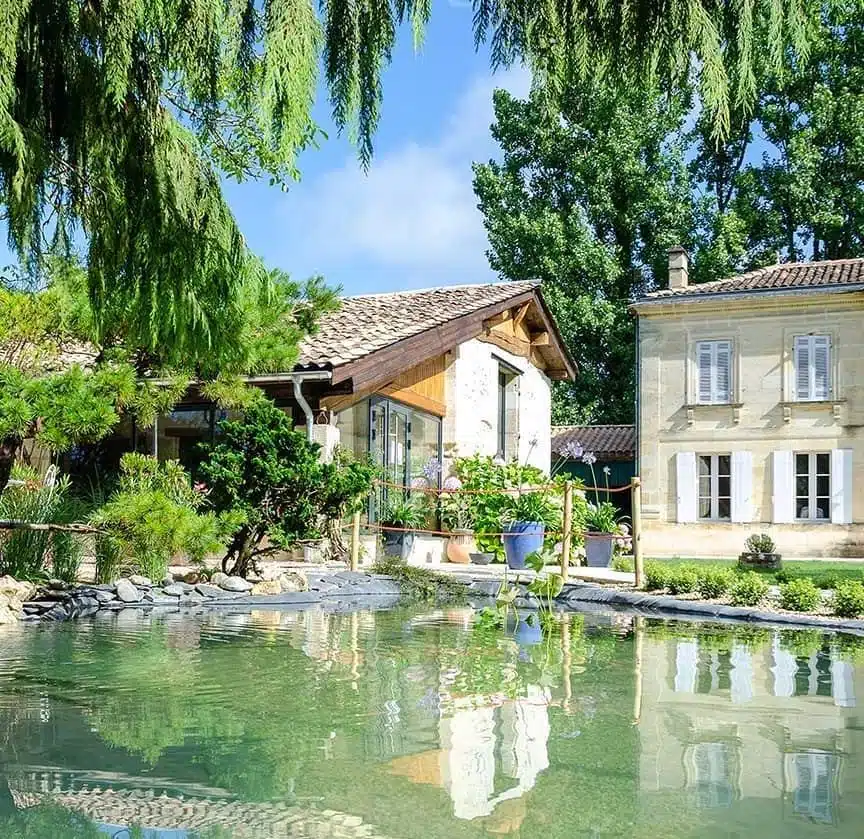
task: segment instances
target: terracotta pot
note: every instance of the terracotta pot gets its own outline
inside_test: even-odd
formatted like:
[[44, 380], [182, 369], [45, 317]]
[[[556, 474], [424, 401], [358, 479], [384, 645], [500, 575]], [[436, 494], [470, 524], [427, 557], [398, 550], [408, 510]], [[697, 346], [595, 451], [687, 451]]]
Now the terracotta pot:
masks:
[[476, 545], [474, 541], [473, 532], [469, 530], [458, 530], [453, 532], [448, 541], [446, 551], [447, 558], [449, 562], [459, 564], [469, 564], [471, 560], [471, 554], [476, 552]]

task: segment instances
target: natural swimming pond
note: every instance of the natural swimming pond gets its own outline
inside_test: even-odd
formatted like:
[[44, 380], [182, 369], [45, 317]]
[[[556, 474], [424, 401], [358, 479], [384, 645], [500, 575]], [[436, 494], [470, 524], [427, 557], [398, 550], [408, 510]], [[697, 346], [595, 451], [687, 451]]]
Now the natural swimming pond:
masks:
[[69, 624], [15, 627], [4, 634], [0, 648], [0, 728], [3, 740], [0, 786], [0, 836], [4, 839], [133, 839], [281, 839], [285, 837], [386, 837], [390, 839], [458, 839], [462, 837], [670, 837], [677, 839], [860, 837], [864, 826], [864, 645], [850, 638], [810, 632], [704, 626], [615, 615], [573, 615], [557, 634], [540, 642], [529, 626], [513, 637], [474, 627], [470, 610], [413, 609], [345, 614], [270, 612], [233, 615], [147, 617], [132, 611]]

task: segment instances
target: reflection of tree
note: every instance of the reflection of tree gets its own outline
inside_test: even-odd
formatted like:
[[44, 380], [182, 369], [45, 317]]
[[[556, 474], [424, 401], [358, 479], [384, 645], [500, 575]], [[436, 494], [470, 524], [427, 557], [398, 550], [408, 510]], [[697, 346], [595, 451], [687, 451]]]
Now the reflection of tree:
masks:
[[0, 816], [0, 835], [5, 839], [105, 839], [105, 834], [99, 831], [91, 821], [82, 815], [69, 810], [51, 805], [41, 805]]

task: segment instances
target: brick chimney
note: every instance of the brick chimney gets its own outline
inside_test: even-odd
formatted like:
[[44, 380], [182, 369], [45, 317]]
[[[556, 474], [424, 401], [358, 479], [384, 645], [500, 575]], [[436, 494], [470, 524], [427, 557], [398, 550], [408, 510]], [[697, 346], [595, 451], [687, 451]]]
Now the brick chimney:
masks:
[[689, 259], [687, 251], [680, 245], [670, 249], [668, 253], [668, 261], [669, 289], [684, 289], [688, 287]]

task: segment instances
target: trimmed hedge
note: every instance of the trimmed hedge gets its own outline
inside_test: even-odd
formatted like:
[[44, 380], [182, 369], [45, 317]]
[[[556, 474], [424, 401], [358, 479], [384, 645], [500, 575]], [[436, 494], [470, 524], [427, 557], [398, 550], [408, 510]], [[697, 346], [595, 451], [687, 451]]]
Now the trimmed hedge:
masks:
[[833, 599], [833, 614], [842, 618], [857, 618], [864, 613], [864, 583], [857, 581], [847, 580], [841, 582], [836, 586]]
[[811, 579], [801, 578], [780, 585], [780, 604], [783, 609], [801, 612], [814, 612], [822, 601], [820, 591]]
[[738, 576], [731, 585], [729, 593], [732, 605], [742, 607], [754, 607], [759, 605], [767, 594], [769, 586], [760, 574], [751, 571]]

